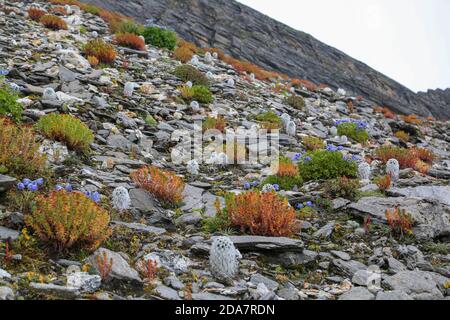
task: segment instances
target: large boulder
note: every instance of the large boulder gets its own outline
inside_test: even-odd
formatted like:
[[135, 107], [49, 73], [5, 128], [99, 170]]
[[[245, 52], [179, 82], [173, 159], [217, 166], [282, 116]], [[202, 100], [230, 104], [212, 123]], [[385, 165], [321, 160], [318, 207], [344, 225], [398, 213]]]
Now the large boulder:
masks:
[[111, 260], [112, 264], [112, 268], [109, 277], [114, 280], [118, 280], [128, 282], [137, 283], [141, 283], [141, 280], [137, 271], [131, 267], [126, 259], [119, 253], [103, 248], [99, 248], [96, 252], [87, 258], [87, 262], [98, 272], [100, 273], [100, 267], [98, 261], [98, 257], [102, 258], [106, 257], [108, 264]]
[[417, 186], [419, 187], [401, 188], [394, 188], [389, 190], [389, 193], [396, 196], [402, 196], [412, 198], [430, 199], [435, 200], [450, 207], [450, 186]]
[[415, 300], [440, 300], [444, 298], [435, 277], [433, 277], [431, 273], [422, 271], [403, 271], [391, 276], [389, 276], [384, 279], [383, 284], [390, 289], [398, 291], [403, 291]]
[[386, 210], [391, 210], [398, 205], [408, 213], [413, 219], [415, 223], [413, 231], [417, 238], [422, 239], [430, 239], [440, 237], [450, 236], [450, 207], [437, 201], [416, 198], [398, 197], [380, 198], [382, 197], [367, 197], [359, 200], [358, 202], [350, 204], [347, 208], [353, 213], [362, 217], [370, 215], [374, 221], [385, 223], [387, 222], [386, 215]]

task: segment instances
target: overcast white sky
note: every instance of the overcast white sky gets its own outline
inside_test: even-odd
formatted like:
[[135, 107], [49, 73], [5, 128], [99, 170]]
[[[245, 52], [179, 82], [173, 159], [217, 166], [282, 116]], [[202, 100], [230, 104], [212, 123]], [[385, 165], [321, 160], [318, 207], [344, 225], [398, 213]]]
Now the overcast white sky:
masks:
[[450, 87], [450, 0], [264, 0], [237, 0], [292, 27], [310, 34], [319, 40], [340, 50], [372, 67], [415, 91], [422, 91], [439, 88], [444, 89]]

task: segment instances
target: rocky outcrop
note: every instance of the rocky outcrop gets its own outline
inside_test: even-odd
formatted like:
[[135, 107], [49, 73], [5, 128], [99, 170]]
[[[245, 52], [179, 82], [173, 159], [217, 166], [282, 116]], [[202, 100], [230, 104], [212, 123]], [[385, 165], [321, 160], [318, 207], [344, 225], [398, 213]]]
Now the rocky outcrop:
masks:
[[426, 116], [432, 115], [438, 118], [447, 118], [450, 111], [449, 93], [443, 97], [438, 89], [435, 93], [417, 94], [402, 85], [371, 68], [365, 64], [319, 41], [310, 35], [292, 28], [235, 1], [225, 0], [135, 0], [128, 1], [106, 0], [83, 0], [133, 17], [143, 22], [150, 18], [157, 24], [171, 27], [184, 38], [202, 46], [219, 48], [237, 58], [247, 60], [271, 70], [279, 71], [288, 75], [326, 84], [335, 89], [341, 87], [356, 95], [361, 95], [380, 105], [389, 107], [396, 112]]
[[430, 110], [433, 114], [437, 114], [442, 113], [444, 119], [448, 119], [450, 112], [450, 87], [445, 90], [440, 89], [434, 90], [429, 90], [426, 92], [419, 92], [418, 95], [424, 102], [424, 103], [428, 105]]

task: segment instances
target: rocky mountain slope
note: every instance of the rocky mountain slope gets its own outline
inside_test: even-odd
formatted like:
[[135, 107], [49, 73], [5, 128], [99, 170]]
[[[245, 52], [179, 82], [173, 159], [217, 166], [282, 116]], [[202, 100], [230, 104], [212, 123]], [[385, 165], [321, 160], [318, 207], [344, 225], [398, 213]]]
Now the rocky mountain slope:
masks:
[[318, 84], [326, 84], [335, 89], [343, 88], [355, 95], [361, 95], [382, 106], [387, 106], [397, 112], [404, 114], [432, 115], [437, 118], [448, 119], [450, 112], [450, 105], [447, 100], [430, 101], [426, 94], [418, 95], [409, 89], [368, 66], [321, 42], [308, 34], [293, 29], [233, 0], [206, 1], [202, 0], [135, 0], [127, 1], [105, 0], [86, 0], [85, 2], [92, 3], [133, 17], [142, 22], [151, 19], [158, 24], [172, 28], [184, 38], [204, 47], [217, 47], [237, 58], [250, 61], [265, 68], [312, 81]]
[[[15, 1], [0, 1], [0, 84], [0, 97], [6, 97], [4, 85], [18, 93], [14, 101], [0, 98], [0, 112], [16, 102], [25, 108], [17, 124], [4, 115], [0, 119], [0, 288], [0, 299], [101, 299], [288, 300], [375, 300], [448, 300], [450, 296], [450, 125], [444, 122], [402, 117], [375, 112], [372, 102], [326, 88], [314, 92], [290, 87], [278, 89], [272, 81], [262, 81], [237, 73], [230, 65], [209, 54], [199, 56], [188, 63], [208, 79], [212, 100], [202, 103], [190, 103], [182, 98], [190, 85], [173, 72], [183, 64], [172, 58], [172, 52], [147, 44], [141, 52], [117, 45], [104, 20], [75, 6], [64, 8], [36, 0], [33, 5], [57, 14], [68, 24], [68, 30], [51, 30], [27, 17], [30, 3]], [[187, 164], [171, 160], [176, 145], [209, 118], [223, 119], [223, 130], [241, 129], [249, 135], [270, 124], [280, 125], [280, 152], [291, 171], [304, 178], [286, 186], [267, 182], [270, 164], [264, 162], [241, 165], [220, 160], [225, 153], [210, 155], [205, 162]], [[45, 236], [51, 227], [39, 229], [38, 222], [29, 218], [56, 203], [45, 199], [73, 193], [89, 204], [70, 213], [85, 220], [86, 207], [108, 215], [110, 234], [106, 231], [96, 246], [62, 250]], [[263, 213], [278, 214], [279, 221], [293, 215], [288, 232], [269, 229], [257, 232], [220, 219], [217, 208], [223, 206], [227, 193], [249, 196], [257, 205], [242, 209], [242, 215], [263, 207]], [[86, 126], [92, 134], [92, 140], [83, 152], [74, 151], [71, 129], [54, 136], [42, 129], [42, 118], [62, 113]], [[110, 65], [96, 65], [94, 58], [85, 56], [85, 44], [100, 39], [110, 44], [118, 52]], [[149, 165], [167, 172], [162, 179], [149, 180], [145, 188], [135, 178], [136, 171]], [[401, 170], [391, 160], [388, 165], [376, 153], [382, 145], [400, 150]], [[184, 181], [181, 204], [169, 207], [160, 194], [170, 194], [175, 186], [172, 181]], [[399, 207], [407, 211], [400, 227], [385, 212]], [[327, 173], [344, 167], [350, 177], [326, 183]], [[340, 125], [358, 124], [358, 138], [339, 134]], [[271, 210], [255, 200], [258, 194], [275, 202]], [[56, 215], [59, 237], [65, 236], [64, 221]], [[250, 142], [245, 147], [246, 152], [269, 148]], [[384, 190], [377, 177], [387, 177], [394, 179]], [[27, 140], [37, 149], [25, 160]], [[252, 226], [256, 228], [276, 221], [263, 219]], [[37, 164], [43, 167], [39, 174], [28, 171]], [[83, 232], [94, 232], [99, 226], [93, 223]], [[333, 160], [316, 163], [321, 155]], [[178, 130], [189, 130], [180, 136], [172, 135]], [[202, 145], [207, 151], [210, 142], [207, 138]], [[308, 154], [312, 144], [319, 150]], [[369, 134], [358, 143], [359, 134]], [[70, 205], [63, 201], [62, 212]], [[306, 178], [307, 167], [312, 177]]]

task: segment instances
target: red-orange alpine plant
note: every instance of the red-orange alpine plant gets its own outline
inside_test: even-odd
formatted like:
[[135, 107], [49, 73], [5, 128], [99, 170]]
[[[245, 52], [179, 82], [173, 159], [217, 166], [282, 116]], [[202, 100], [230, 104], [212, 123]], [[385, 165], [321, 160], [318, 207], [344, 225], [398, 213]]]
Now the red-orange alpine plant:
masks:
[[177, 206], [183, 201], [183, 192], [185, 188], [185, 184], [182, 179], [171, 172], [164, 171], [154, 166], [144, 167], [131, 173], [131, 177], [136, 185], [152, 194], [165, 205], [172, 206]]
[[115, 36], [115, 41], [118, 45], [122, 46], [136, 50], [143, 51], [145, 50], [145, 41], [137, 35], [129, 33], [120, 33]]
[[31, 20], [38, 22], [43, 16], [47, 14], [47, 12], [38, 8], [32, 7], [28, 9], [28, 15]]
[[[238, 195], [231, 194], [227, 195], [224, 209], [230, 220], [232, 226], [240, 228], [242, 232], [253, 235], [270, 236], [291, 236], [295, 227], [296, 219], [296, 214], [294, 209], [290, 207], [288, 201], [275, 193], [270, 192], [264, 193], [257, 191], [249, 191]], [[219, 216], [224, 213], [218, 212]]]

